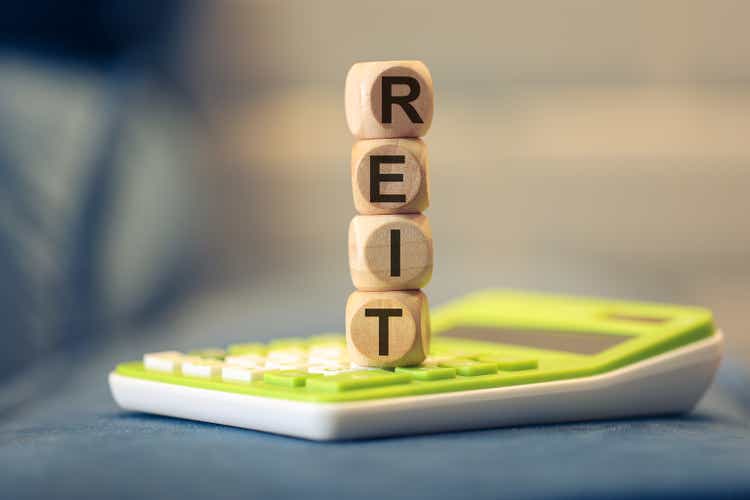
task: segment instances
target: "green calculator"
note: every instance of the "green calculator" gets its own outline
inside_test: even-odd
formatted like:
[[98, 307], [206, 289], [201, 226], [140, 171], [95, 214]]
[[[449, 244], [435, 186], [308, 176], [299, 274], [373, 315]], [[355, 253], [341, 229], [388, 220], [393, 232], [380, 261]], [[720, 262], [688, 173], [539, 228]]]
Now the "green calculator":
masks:
[[436, 309], [432, 315], [432, 340], [429, 357], [420, 366], [374, 369], [350, 364], [343, 333], [244, 344], [187, 352], [169, 351], [145, 354], [142, 360], [122, 363], [108, 376], [113, 397], [122, 408], [318, 440], [346, 439], [467, 429], [682, 413], [692, 409], [711, 383], [721, 358], [723, 339], [708, 310], [692, 307], [489, 290], [475, 293]]

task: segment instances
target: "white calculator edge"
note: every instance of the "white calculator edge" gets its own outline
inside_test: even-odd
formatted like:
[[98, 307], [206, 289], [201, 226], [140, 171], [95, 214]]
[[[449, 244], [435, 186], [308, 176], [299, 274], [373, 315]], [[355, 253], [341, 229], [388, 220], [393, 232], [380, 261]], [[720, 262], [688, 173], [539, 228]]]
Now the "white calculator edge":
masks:
[[461, 430], [671, 414], [687, 412], [695, 406], [711, 383], [722, 356], [723, 336], [720, 330], [708, 338], [610, 372], [594, 376], [516, 386], [343, 403], [312, 403], [236, 394], [138, 379], [110, 373], [109, 381], [114, 400], [124, 409], [232, 426], [315, 440], [337, 440]]

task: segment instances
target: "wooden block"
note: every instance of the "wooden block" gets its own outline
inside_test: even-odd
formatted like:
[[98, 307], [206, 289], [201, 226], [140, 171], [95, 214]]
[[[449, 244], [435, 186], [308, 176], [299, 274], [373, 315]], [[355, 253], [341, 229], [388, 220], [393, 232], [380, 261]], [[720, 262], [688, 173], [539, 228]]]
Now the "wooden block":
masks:
[[356, 291], [350, 295], [346, 308], [346, 334], [350, 360], [360, 366], [387, 367], [417, 365], [423, 361], [429, 351], [430, 330], [428, 298], [420, 290], [410, 291], [367, 292]]
[[424, 211], [429, 205], [428, 155], [425, 143], [418, 139], [377, 139], [357, 141], [352, 148], [351, 167], [353, 194], [355, 208], [361, 214], [377, 214], [416, 213]]
[[359, 139], [368, 139], [402, 137], [420, 137], [425, 135], [429, 129], [432, 121], [434, 104], [434, 92], [432, 79], [429, 71], [422, 61], [383, 61], [357, 63], [351, 67], [346, 77], [345, 100], [347, 123], [352, 134]]
[[349, 262], [352, 281], [356, 288], [363, 291], [407, 290], [422, 288], [430, 281], [433, 267], [433, 247], [432, 234], [427, 217], [421, 214], [402, 214], [398, 215], [358, 215], [353, 218], [349, 227]]

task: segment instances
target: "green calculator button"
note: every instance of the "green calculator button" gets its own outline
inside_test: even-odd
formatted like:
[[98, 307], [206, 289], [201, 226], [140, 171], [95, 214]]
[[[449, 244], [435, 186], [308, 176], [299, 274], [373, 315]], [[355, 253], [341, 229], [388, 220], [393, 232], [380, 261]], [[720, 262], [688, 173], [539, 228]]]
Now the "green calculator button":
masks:
[[201, 358], [208, 359], [223, 360], [226, 354], [225, 349], [215, 348], [204, 348], [206, 349], [194, 350], [187, 353], [192, 356], [196, 356]]
[[316, 390], [328, 392], [338, 392], [386, 386], [409, 383], [411, 379], [410, 375], [405, 373], [394, 373], [383, 370], [363, 370], [316, 378], [308, 379], [308, 388], [312, 390]]
[[459, 375], [466, 376], [475, 376], [492, 374], [497, 373], [497, 366], [493, 363], [482, 362], [469, 359], [455, 359], [457, 360], [444, 361], [439, 363], [440, 367], [454, 368]]
[[417, 366], [413, 367], [397, 367], [395, 370], [396, 373], [406, 373], [416, 380], [429, 381], [455, 378], [456, 374], [456, 369], [451, 367], [431, 366]]
[[258, 343], [242, 343], [238, 344], [233, 344], [227, 347], [227, 351], [229, 355], [237, 356], [247, 354], [256, 354], [261, 355], [265, 354], [266, 350], [266, 346], [262, 344]]
[[291, 387], [303, 387], [311, 374], [300, 370], [281, 370], [279, 371], [269, 371], [264, 374], [264, 382], [270, 384]]
[[477, 358], [480, 362], [492, 363], [501, 371], [520, 371], [538, 368], [538, 360], [531, 358], [525, 358], [509, 356], [495, 355], [488, 355]]

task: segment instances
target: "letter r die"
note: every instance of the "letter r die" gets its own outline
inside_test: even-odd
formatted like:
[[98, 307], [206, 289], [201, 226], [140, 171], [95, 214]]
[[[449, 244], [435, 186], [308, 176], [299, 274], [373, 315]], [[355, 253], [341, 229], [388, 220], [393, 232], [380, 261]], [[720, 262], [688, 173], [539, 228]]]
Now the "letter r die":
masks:
[[429, 71], [422, 61], [383, 61], [358, 63], [352, 66], [346, 78], [345, 100], [347, 123], [352, 134], [359, 139], [368, 139], [402, 137], [420, 137], [425, 135], [429, 129], [432, 121], [434, 104], [434, 92], [432, 79]]

